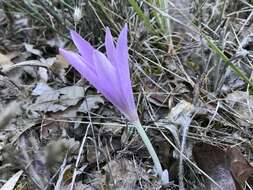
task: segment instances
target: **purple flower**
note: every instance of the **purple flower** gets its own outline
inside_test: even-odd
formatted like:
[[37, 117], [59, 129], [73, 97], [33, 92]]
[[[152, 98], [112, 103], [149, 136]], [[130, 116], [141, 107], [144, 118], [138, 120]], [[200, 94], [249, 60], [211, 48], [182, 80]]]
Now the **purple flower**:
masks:
[[74, 31], [71, 31], [71, 36], [80, 54], [61, 49], [60, 50], [60, 54], [85, 78], [99, 91], [115, 106], [126, 116], [129, 121], [133, 122], [138, 120], [138, 117], [135, 104], [131, 85], [129, 69], [128, 58], [127, 31], [127, 26], [126, 24], [120, 33], [116, 46], [115, 45], [109, 28], [106, 28], [105, 44], [106, 50], [106, 56], [98, 50], [93, 48], [90, 43], [83, 39], [79, 34]]
[[116, 46], [115, 45], [109, 28], [106, 28], [105, 46], [106, 48], [106, 56], [102, 53], [91, 46], [89, 42], [85, 41], [80, 35], [73, 31], [71, 31], [71, 36], [80, 54], [60, 49], [60, 52], [70, 64], [115, 106], [126, 116], [129, 121], [133, 123], [147, 148], [153, 160], [154, 164], [163, 184], [168, 183], [168, 174], [167, 170], [163, 171], [157, 155], [139, 120], [136, 109], [131, 85], [128, 61], [127, 31], [127, 26], [126, 24], [120, 33]]

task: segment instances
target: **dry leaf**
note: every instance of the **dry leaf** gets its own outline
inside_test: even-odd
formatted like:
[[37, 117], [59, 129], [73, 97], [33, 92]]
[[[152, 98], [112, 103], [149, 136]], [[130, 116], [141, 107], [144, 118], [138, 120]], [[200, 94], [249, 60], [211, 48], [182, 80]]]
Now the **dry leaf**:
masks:
[[14, 64], [8, 56], [0, 53], [0, 70], [3, 69], [4, 70]]
[[167, 118], [167, 119], [173, 123], [177, 124], [178, 125], [184, 126], [186, 122], [187, 124], [191, 118], [192, 114], [194, 110], [194, 106], [190, 103], [186, 101], [181, 101], [174, 107], [173, 107], [170, 113]]
[[[193, 150], [193, 155], [196, 162], [198, 166], [220, 185], [223, 188], [227, 190], [236, 190], [236, 186], [234, 182], [233, 177], [230, 172], [225, 162], [226, 158], [225, 155], [225, 151], [221, 148], [209, 144], [203, 143], [198, 143], [194, 145]], [[207, 190], [216, 190], [220, 189], [207, 179], [206, 180], [206, 186]]]
[[229, 147], [229, 148], [226, 149], [226, 153], [228, 161], [228, 162], [230, 165], [230, 170], [232, 173], [232, 174], [237, 182], [243, 185], [250, 175], [253, 174], [253, 168], [238, 149]]
[[[198, 166], [220, 185], [223, 189], [230, 190], [242, 190], [241, 185], [243, 185], [249, 176], [253, 173], [253, 169], [247, 161], [243, 156], [240, 151], [235, 148], [228, 148], [226, 149], [204, 143], [196, 143], [193, 148], [193, 155], [196, 162]], [[215, 190], [221, 189], [207, 179], [206, 180], [206, 188], [209, 190]]]
[[53, 93], [54, 89], [49, 86], [48, 85], [48, 84], [44, 82], [41, 82], [37, 83], [36, 87], [33, 89], [32, 94], [33, 95], [41, 95], [51, 93]]
[[85, 91], [83, 87], [73, 86], [66, 87], [56, 90], [52, 89], [46, 85], [41, 85], [39, 82], [33, 93], [34, 94], [40, 94], [40, 96], [38, 97], [33, 105], [31, 105], [30, 110], [36, 111], [47, 112], [54, 112], [61, 111], [65, 110], [70, 106], [76, 105], [83, 97], [84, 99], [84, 91]]

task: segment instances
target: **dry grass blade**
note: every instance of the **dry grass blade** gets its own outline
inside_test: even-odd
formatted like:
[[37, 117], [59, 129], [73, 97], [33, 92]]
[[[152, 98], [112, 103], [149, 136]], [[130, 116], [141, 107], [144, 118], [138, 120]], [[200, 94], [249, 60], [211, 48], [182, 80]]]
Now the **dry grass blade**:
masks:
[[16, 184], [23, 173], [23, 171], [19, 171], [13, 175], [0, 189], [1, 190], [13, 190], [15, 188]]

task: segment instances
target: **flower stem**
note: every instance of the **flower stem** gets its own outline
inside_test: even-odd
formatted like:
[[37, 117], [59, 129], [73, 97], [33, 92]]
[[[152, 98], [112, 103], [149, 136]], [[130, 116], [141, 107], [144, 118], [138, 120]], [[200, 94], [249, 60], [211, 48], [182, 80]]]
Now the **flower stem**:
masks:
[[138, 132], [142, 139], [142, 140], [146, 146], [146, 148], [147, 148], [150, 155], [154, 163], [155, 167], [162, 182], [162, 183], [166, 183], [165, 181], [169, 180], [168, 179], [164, 179], [163, 172], [160, 162], [156, 153], [148, 137], [139, 120], [138, 120], [134, 122], [133, 123], [133, 124]]

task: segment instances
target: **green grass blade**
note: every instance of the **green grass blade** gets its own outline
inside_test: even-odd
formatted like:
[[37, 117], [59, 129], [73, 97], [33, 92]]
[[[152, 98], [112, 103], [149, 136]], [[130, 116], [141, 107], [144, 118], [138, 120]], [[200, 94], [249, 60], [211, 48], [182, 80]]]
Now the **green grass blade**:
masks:
[[243, 80], [249, 85], [253, 87], [253, 83], [252, 82], [246, 75], [243, 71], [242, 71], [230, 61], [230, 60], [215, 44], [210, 38], [204, 35], [203, 36], [205, 39], [210, 49], [221, 58], [224, 62], [226, 64], [235, 72], [237, 76], [238, 76]]
[[128, 1], [136, 13], [142, 20], [147, 28], [151, 29], [152, 31], [153, 29], [153, 28], [148, 17], [146, 16], [136, 1], [137, 0], [128, 0]]

